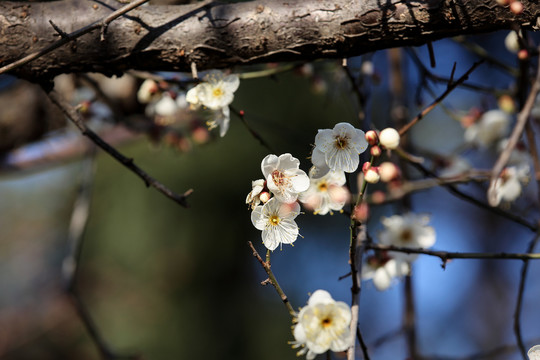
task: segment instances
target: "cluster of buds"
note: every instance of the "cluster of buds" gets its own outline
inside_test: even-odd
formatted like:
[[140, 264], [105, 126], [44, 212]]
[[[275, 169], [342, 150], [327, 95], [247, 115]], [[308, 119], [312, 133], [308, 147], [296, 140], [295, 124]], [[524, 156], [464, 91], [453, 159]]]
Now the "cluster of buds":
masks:
[[524, 7], [521, 1], [517, 0], [497, 0], [497, 4], [504, 6], [509, 5], [510, 10], [515, 14], [517, 15], [522, 13], [524, 8]]
[[[398, 148], [400, 141], [400, 136], [397, 130], [393, 128], [387, 128], [378, 133], [373, 130], [368, 131], [365, 136], [366, 140], [371, 147], [371, 155], [374, 157], [379, 157], [382, 153], [382, 149], [393, 150]], [[369, 183], [376, 183], [381, 180], [384, 182], [389, 182], [399, 177], [399, 169], [392, 162], [383, 162], [380, 166], [376, 167], [370, 162], [363, 163], [362, 169], [365, 181]]]

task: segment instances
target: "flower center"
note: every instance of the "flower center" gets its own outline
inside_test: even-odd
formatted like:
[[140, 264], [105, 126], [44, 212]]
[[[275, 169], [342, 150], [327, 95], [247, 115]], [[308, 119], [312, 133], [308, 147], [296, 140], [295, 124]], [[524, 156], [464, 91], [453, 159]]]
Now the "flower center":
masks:
[[321, 181], [318, 185], [318, 190], [321, 192], [326, 192], [328, 189], [328, 185], [325, 181]]
[[213, 96], [216, 97], [220, 97], [224, 94], [223, 90], [219, 87], [215, 88], [212, 92]]
[[413, 233], [411, 229], [407, 228], [402, 231], [400, 235], [400, 239], [404, 242], [410, 242], [413, 238]]
[[272, 178], [276, 186], [281, 186], [285, 185], [286, 181], [286, 176], [282, 172], [278, 170], [274, 170], [271, 175], [272, 175]]
[[273, 226], [277, 226], [280, 222], [280, 220], [279, 216], [275, 215], [273, 215], [269, 217], [269, 224]]
[[337, 136], [335, 138], [335, 146], [339, 149], [344, 149], [348, 147], [348, 142], [349, 142], [347, 137]]
[[322, 318], [321, 325], [325, 328], [327, 328], [331, 326], [332, 324], [332, 319], [328, 317], [327, 317], [323, 319]]

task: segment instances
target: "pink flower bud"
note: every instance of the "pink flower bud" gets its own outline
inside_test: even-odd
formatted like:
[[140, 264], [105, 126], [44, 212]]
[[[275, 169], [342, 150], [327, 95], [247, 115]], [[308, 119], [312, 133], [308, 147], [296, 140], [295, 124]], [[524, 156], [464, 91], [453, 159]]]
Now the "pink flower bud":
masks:
[[365, 173], [366, 173], [366, 172], [370, 167], [371, 169], [371, 163], [369, 162], [365, 162], [362, 167], [362, 172]]
[[510, 9], [513, 13], [517, 15], [522, 13], [524, 8], [523, 4], [519, 1], [513, 1], [510, 5]]
[[367, 203], [362, 203], [356, 206], [355, 207], [353, 213], [353, 218], [358, 221], [360, 222], [364, 222], [368, 219], [369, 213], [369, 207]]
[[398, 167], [394, 164], [390, 162], [383, 162], [379, 167], [379, 173], [380, 177], [383, 182], [387, 182], [391, 181], [399, 176], [399, 171]]
[[368, 144], [372, 146], [377, 144], [379, 140], [376, 132], [372, 130], [366, 131], [365, 138], [368, 143]]
[[377, 190], [378, 191], [374, 191], [371, 196], [372, 200], [373, 203], [378, 204], [382, 203], [385, 201], [386, 197], [385, 193], [381, 191]]
[[365, 173], [365, 181], [366, 181], [373, 184], [378, 182], [380, 178], [379, 174], [376, 168], [374, 167], [370, 167]]
[[371, 147], [370, 152], [372, 156], [376, 157], [380, 156], [382, 152], [381, 148], [377, 145], [375, 145]]
[[529, 58], [529, 54], [527, 50], [526, 49], [522, 49], [520, 50], [519, 50], [517, 55], [520, 60], [525, 60]]

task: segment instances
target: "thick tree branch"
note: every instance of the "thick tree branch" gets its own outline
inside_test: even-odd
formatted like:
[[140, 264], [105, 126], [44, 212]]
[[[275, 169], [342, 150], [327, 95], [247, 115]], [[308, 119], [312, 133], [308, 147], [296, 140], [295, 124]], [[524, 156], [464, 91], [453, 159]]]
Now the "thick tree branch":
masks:
[[[31, 79], [48, 77], [67, 72], [99, 72], [107, 74], [117, 74], [129, 69], [152, 70], [190, 71], [192, 64], [196, 64], [198, 70], [274, 61], [307, 61], [319, 58], [349, 57], [384, 48], [421, 44], [450, 36], [493, 31], [519, 26], [537, 30], [537, 16], [540, 12], [540, 4], [535, 1], [523, 1], [524, 11], [519, 15], [513, 14], [507, 7], [498, 5], [495, 0], [442, 0], [420, 1], [340, 0], [315, 0], [289, 1], [259, 0], [243, 3], [227, 4], [211, 3], [204, 8], [198, 5], [150, 6], [137, 8], [110, 23], [105, 38], [101, 40], [101, 32], [97, 29], [13, 71], [15, 75]], [[50, 24], [50, 20], [65, 33], [72, 33], [108, 16], [122, 6], [117, 2], [76, 0], [39, 3], [0, 2], [0, 66], [8, 65], [27, 55], [44, 49], [59, 40], [57, 33]]]

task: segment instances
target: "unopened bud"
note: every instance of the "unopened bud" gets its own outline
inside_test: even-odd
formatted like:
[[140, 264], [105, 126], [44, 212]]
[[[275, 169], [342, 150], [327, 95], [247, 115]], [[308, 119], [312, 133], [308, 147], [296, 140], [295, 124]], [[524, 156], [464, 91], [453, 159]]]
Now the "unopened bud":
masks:
[[371, 168], [371, 162], [365, 162], [362, 167], [362, 172], [364, 172], [364, 173], [369, 169]]
[[366, 131], [365, 138], [369, 145], [373, 146], [377, 144], [379, 140], [378, 137], [377, 133], [373, 130]]
[[517, 55], [520, 60], [525, 60], [529, 58], [529, 53], [526, 49], [523, 49], [519, 50]]
[[356, 206], [355, 207], [353, 213], [353, 218], [358, 221], [360, 222], [364, 222], [368, 219], [369, 213], [369, 207], [367, 203], [362, 203]]
[[510, 5], [510, 9], [514, 14], [518, 15], [522, 13], [524, 8], [523, 4], [519, 1], [513, 1]]
[[503, 5], [508, 5], [509, 1], [510, 0], [497, 0], [497, 3], [500, 5], [505, 6]]
[[399, 176], [399, 171], [398, 167], [394, 164], [390, 162], [383, 162], [379, 167], [379, 174], [382, 182], [389, 182], [393, 180]]
[[371, 196], [372, 201], [374, 204], [378, 204], [382, 203], [386, 200], [386, 196], [384, 192], [379, 190], [375, 191], [374, 191]]
[[371, 147], [370, 152], [372, 156], [376, 157], [380, 156], [382, 152], [381, 148], [377, 145], [375, 145]]
[[373, 184], [378, 182], [380, 178], [380, 177], [376, 168], [372, 167], [365, 172], [365, 181], [366, 181]]
[[400, 136], [397, 130], [393, 128], [387, 128], [383, 130], [382, 130], [379, 136], [380, 142], [381, 145], [388, 149], [396, 149], [399, 145], [400, 140]]
[[259, 194], [259, 198], [262, 203], [264, 204], [270, 200], [271, 196], [269, 192], [264, 191]]

